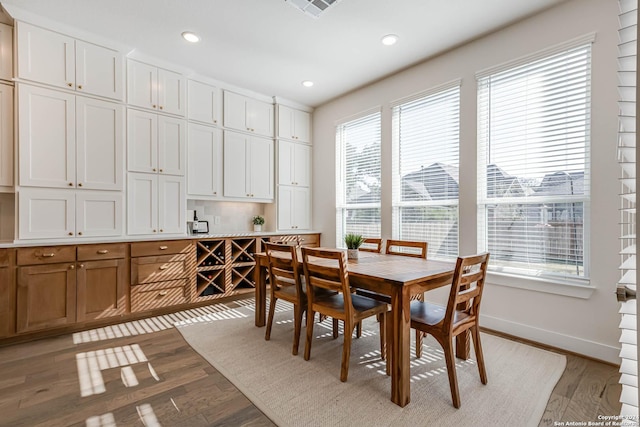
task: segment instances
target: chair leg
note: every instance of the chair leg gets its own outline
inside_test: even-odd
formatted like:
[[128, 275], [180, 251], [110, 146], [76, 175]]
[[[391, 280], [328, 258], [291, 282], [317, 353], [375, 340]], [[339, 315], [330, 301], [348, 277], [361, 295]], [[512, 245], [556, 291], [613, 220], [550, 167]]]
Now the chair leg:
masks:
[[276, 298], [272, 296], [270, 299], [269, 311], [268, 318], [265, 335], [265, 340], [270, 340], [270, 336], [271, 332], [275, 309], [277, 298]]
[[303, 308], [298, 304], [294, 304], [294, 336], [292, 352], [293, 355], [297, 355], [298, 353], [300, 339], [302, 322], [303, 312]]
[[380, 314], [379, 317], [379, 325], [380, 333], [379, 331], [380, 338], [381, 358], [382, 360], [386, 360], [386, 314]]
[[[333, 319], [333, 337], [334, 339], [338, 338], [339, 332], [339, 326], [338, 319], [334, 318]], [[345, 328], [345, 332], [346, 334], [346, 330]]]
[[351, 348], [352, 336], [355, 325], [349, 321], [345, 320], [344, 323], [344, 338], [341, 367], [340, 379], [343, 383], [347, 381], [349, 365], [350, 353]]
[[356, 325], [356, 337], [359, 338], [361, 337], [362, 333], [362, 321], [359, 321]]
[[450, 386], [453, 403], [454, 408], [460, 408], [460, 399], [455, 365], [455, 361], [454, 346], [451, 338], [447, 336], [442, 343], [445, 356]]
[[471, 327], [472, 338], [478, 366], [480, 377], [482, 384], [488, 384], [487, 376], [485, 368], [484, 359], [480, 338], [480, 333], [478, 325]]
[[307, 329], [305, 345], [304, 358], [305, 360], [309, 360], [310, 358], [311, 345], [313, 337], [313, 331], [315, 312], [309, 311], [307, 314]]
[[421, 358], [422, 352], [423, 343], [423, 339], [425, 335], [422, 331], [416, 329], [416, 339], [415, 350], [416, 358]]

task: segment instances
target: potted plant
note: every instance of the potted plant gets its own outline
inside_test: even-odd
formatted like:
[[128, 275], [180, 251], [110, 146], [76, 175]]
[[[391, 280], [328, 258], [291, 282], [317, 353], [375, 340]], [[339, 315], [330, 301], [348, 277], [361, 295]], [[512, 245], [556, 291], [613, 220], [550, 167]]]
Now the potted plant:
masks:
[[262, 231], [262, 225], [264, 225], [265, 221], [264, 217], [260, 215], [255, 215], [252, 220], [254, 227], [254, 231], [257, 232]]
[[347, 247], [348, 259], [358, 259], [358, 248], [363, 244], [364, 240], [363, 236], [359, 234], [351, 233], [345, 234], [344, 240]]

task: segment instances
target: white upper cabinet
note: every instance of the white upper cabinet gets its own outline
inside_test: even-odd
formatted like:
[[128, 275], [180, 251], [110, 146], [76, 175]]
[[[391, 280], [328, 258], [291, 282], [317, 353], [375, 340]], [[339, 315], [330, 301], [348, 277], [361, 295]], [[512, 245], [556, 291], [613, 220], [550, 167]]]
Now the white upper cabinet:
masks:
[[274, 198], [273, 190], [274, 184], [274, 159], [273, 140], [229, 131], [224, 131], [224, 196], [233, 198], [270, 200]]
[[200, 125], [191, 123], [188, 128], [188, 164], [187, 168], [188, 174], [187, 187], [189, 195], [210, 198], [222, 197], [222, 172], [223, 168], [222, 147], [222, 130], [214, 127]]
[[213, 86], [191, 80], [188, 80], [188, 120], [213, 125], [218, 125], [221, 119], [222, 105], [222, 99], [221, 90]]
[[224, 91], [224, 126], [230, 128], [271, 137], [274, 135], [274, 105], [228, 91]]
[[7, 80], [12, 80], [13, 76], [13, 27], [0, 23], [0, 79]]
[[0, 84], [0, 186], [13, 186], [13, 179], [14, 169], [13, 165], [14, 159], [14, 148], [13, 128], [14, 124], [13, 113], [13, 95], [14, 91], [12, 86]]
[[143, 108], [176, 115], [184, 116], [186, 112], [186, 88], [185, 79], [181, 74], [133, 60], [128, 60], [128, 66], [127, 71], [128, 81], [127, 100], [128, 104]]
[[278, 140], [278, 184], [283, 185], [293, 185], [306, 187], [310, 187], [311, 151], [311, 147], [307, 145], [284, 140]]
[[96, 99], [84, 97], [76, 97], [76, 158], [77, 168], [76, 173], [77, 187], [104, 190], [122, 190], [124, 186], [124, 167], [125, 113], [123, 105]]
[[20, 166], [19, 185], [26, 186], [97, 189], [102, 190], [122, 190], [124, 169], [124, 109], [121, 104], [82, 97], [77, 97], [69, 93], [32, 86], [20, 83], [18, 91], [19, 162]]
[[308, 143], [311, 141], [311, 115], [307, 112], [282, 105], [278, 105], [278, 137]]
[[129, 173], [128, 180], [128, 234], [132, 235], [141, 234], [167, 234], [186, 233], [186, 198], [184, 177], [170, 176], [163, 176], [155, 174]]
[[115, 50], [78, 40], [71, 37], [22, 22], [17, 22], [17, 68], [18, 78], [37, 82], [99, 96], [122, 100], [123, 94], [124, 59], [122, 54]]
[[186, 132], [184, 120], [137, 110], [128, 109], [128, 171], [169, 174], [181, 176], [185, 175], [186, 155]]

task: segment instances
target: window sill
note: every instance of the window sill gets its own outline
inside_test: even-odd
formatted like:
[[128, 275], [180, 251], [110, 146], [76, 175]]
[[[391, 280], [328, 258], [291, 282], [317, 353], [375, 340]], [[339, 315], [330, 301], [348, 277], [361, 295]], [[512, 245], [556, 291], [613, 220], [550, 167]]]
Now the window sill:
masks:
[[509, 287], [572, 297], [584, 299], [589, 299], [593, 293], [595, 289], [588, 280], [582, 280], [573, 282], [565, 281], [556, 281], [545, 279], [506, 274], [505, 273], [487, 272], [487, 283], [494, 285]]

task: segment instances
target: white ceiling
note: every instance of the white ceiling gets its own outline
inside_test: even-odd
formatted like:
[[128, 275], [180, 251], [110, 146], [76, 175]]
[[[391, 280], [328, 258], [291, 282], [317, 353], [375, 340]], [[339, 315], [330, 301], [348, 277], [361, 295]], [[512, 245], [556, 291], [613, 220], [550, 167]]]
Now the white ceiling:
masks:
[[[317, 106], [331, 99], [487, 33], [559, 3], [563, 0], [340, 0], [317, 20], [289, 5], [283, 0], [3, 0], [2, 4], [10, 13], [22, 10], [132, 48], [138, 53], [176, 64], [195, 73], [266, 95], [273, 95], [311, 106]], [[201, 43], [191, 45], [179, 36], [185, 29], [201, 35]], [[383, 46], [380, 42], [382, 35], [395, 33], [401, 37], [395, 46]], [[313, 80], [316, 86], [307, 89], [300, 84], [304, 80]]]

